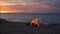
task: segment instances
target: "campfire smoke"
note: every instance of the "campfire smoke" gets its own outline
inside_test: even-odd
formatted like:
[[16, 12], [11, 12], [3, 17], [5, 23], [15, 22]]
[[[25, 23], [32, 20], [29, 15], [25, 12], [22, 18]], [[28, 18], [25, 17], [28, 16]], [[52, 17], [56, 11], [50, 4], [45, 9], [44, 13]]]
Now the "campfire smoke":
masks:
[[40, 27], [39, 20], [41, 19], [37, 18], [33, 20], [32, 20], [29, 25], [31, 26], [35, 26]]

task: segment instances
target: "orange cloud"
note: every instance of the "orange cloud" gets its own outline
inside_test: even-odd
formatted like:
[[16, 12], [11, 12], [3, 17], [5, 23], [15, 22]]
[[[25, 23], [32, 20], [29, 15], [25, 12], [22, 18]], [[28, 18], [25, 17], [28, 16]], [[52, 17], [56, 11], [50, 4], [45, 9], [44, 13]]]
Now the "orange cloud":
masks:
[[10, 6], [11, 6], [11, 4], [7, 5], [8, 4], [2, 4], [4, 5], [0, 5], [0, 11], [6, 11], [8, 13], [13, 13], [18, 11], [19, 10], [14, 10], [14, 9], [7, 7]]
[[8, 13], [20, 13], [18, 12], [23, 13], [32, 13], [33, 11], [33, 13], [38, 11], [47, 10], [52, 10], [52, 7], [48, 5], [44, 4], [20, 4], [14, 5], [16, 4], [13, 4], [9, 5], [2, 5], [4, 6], [0, 5], [0, 10], [8, 11]]

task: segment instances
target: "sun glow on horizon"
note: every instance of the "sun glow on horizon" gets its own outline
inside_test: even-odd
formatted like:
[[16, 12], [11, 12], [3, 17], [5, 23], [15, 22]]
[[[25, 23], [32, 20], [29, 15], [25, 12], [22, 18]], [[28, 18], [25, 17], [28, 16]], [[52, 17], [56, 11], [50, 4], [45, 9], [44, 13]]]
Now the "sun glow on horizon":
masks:
[[0, 11], [0, 13], [7, 13], [7, 11]]

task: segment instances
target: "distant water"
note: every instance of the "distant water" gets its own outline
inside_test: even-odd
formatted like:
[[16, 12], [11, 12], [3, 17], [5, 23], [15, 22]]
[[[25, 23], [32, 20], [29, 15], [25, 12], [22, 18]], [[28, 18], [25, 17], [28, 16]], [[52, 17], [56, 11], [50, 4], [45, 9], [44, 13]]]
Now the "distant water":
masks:
[[30, 14], [26, 14], [20, 13], [22, 14], [17, 13], [19, 14], [0, 14], [0, 18], [7, 19], [5, 20], [12, 21], [16, 21], [25, 22], [29, 22], [34, 19], [36, 18], [40, 18], [40, 23], [44, 24], [48, 24], [53, 23], [60, 24], [60, 14], [41, 14], [37, 13], [33, 14], [32, 13]]

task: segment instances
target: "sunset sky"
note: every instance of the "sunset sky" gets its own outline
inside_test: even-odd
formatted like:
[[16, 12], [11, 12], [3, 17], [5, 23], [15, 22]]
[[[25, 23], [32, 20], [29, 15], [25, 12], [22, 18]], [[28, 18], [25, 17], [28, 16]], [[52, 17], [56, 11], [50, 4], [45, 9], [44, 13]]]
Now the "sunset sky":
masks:
[[0, 13], [60, 13], [60, 0], [0, 0]]

